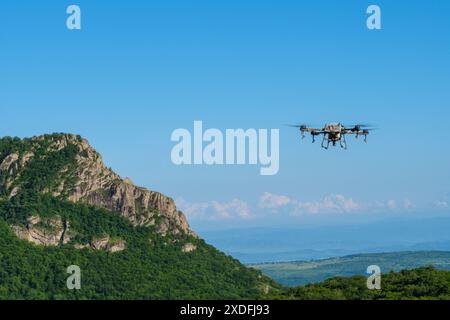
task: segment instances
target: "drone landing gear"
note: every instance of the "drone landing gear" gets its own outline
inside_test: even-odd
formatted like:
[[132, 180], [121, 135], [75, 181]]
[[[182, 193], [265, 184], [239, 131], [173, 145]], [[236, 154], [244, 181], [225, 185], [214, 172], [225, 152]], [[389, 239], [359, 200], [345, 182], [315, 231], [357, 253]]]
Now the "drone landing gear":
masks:
[[[322, 141], [321, 147], [325, 149], [326, 150], [328, 150], [330, 144], [330, 140], [328, 136], [328, 135], [325, 134]], [[326, 147], [325, 145], [326, 142]]]
[[[328, 135], [324, 135], [321, 146], [326, 150], [328, 150], [330, 145], [331, 142], [333, 146], [336, 146], [337, 142], [336, 140], [332, 140]], [[345, 150], [347, 150], [347, 144], [345, 135], [343, 135], [341, 139], [339, 141], [340, 147]]]
[[342, 149], [347, 150], [347, 144], [345, 135], [343, 135], [341, 141], [340, 139], [340, 144], [341, 148], [344, 148]]

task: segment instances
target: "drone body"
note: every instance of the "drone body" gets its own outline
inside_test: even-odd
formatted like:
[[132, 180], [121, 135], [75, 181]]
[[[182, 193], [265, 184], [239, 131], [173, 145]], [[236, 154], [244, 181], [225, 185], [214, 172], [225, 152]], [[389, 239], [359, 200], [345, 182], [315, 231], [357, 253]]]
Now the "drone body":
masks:
[[316, 136], [323, 135], [323, 138], [321, 146], [325, 149], [328, 149], [330, 145], [336, 146], [338, 142], [342, 149], [347, 149], [346, 135], [355, 135], [356, 139], [360, 136], [364, 136], [364, 141], [367, 142], [367, 136], [369, 135], [370, 131], [375, 130], [367, 125], [359, 124], [351, 126], [345, 126], [340, 123], [331, 123], [326, 125], [322, 128], [310, 128], [305, 125], [294, 125], [293, 127], [299, 128], [301, 133], [302, 139], [304, 139], [306, 131], [311, 134], [314, 144]]

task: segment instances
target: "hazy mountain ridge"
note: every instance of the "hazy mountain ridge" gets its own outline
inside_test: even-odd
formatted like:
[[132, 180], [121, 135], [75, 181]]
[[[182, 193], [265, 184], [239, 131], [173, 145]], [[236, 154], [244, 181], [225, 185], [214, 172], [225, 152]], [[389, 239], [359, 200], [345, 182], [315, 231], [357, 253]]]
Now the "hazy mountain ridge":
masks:
[[387, 253], [365, 254], [354, 255], [328, 259], [297, 262], [287, 262], [256, 264], [251, 266], [259, 270], [284, 285], [291, 286], [306, 285], [304, 284], [315, 283], [334, 277], [349, 277], [359, 275], [366, 275], [367, 268], [372, 265], [378, 265], [381, 269], [382, 273], [388, 273], [392, 271], [398, 272], [403, 270], [431, 266], [443, 270], [450, 270], [450, 252], [444, 251], [416, 251], [412, 252], [399, 252]]
[[201, 236], [216, 247], [244, 263], [249, 264], [272, 262], [301, 261], [317, 260], [366, 253], [378, 253], [416, 251], [450, 251], [450, 235], [448, 231], [450, 227], [450, 216], [444, 216], [433, 217], [413, 216], [393, 217], [387, 216], [371, 223], [360, 223], [351, 216], [339, 216], [340, 224], [314, 227], [296, 227], [290, 226], [282, 227], [245, 228], [210, 231], [200, 231]]

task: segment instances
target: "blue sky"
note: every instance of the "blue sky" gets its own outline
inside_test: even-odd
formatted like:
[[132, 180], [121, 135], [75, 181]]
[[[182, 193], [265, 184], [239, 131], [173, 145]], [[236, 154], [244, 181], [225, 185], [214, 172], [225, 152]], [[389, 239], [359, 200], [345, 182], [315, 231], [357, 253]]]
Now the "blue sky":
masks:
[[[263, 1], [12, 1], [0, 2], [0, 83], [1, 135], [30, 136], [53, 132], [81, 133], [104, 157], [105, 162], [121, 175], [131, 177], [135, 183], [173, 196], [187, 212], [193, 225], [203, 229], [209, 226], [258, 225], [262, 223], [300, 225], [312, 221], [324, 223], [355, 215], [361, 221], [392, 215], [431, 215], [447, 212], [450, 181], [449, 121], [450, 79], [449, 3], [445, 1]], [[170, 160], [172, 130], [179, 128], [192, 128], [194, 120], [201, 120], [207, 128], [280, 128], [280, 172], [277, 176], [263, 177], [255, 166], [231, 167], [176, 167]], [[301, 142], [296, 131], [283, 125], [290, 123], [306, 122], [320, 126], [330, 121], [375, 123], [380, 129], [369, 138], [369, 144], [351, 141], [349, 151], [325, 151], [307, 141]], [[366, 9], [369, 4], [378, 4], [382, 11], [382, 31], [369, 31], [366, 27]], [[80, 5], [82, 13], [82, 31], [69, 31], [66, 27], [66, 8], [71, 4]]]

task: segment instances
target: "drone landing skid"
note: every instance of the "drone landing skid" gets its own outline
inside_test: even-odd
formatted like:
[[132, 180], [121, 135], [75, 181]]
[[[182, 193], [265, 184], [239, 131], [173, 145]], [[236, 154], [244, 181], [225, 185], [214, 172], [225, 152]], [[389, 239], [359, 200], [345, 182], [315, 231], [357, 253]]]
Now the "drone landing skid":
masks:
[[[336, 146], [337, 141], [330, 139], [328, 135], [324, 135], [322, 142], [321, 147], [328, 151], [330, 144], [330, 143], [334, 146]], [[342, 149], [347, 150], [347, 144], [346, 139], [344, 134], [340, 140], [339, 139], [340, 146]]]

